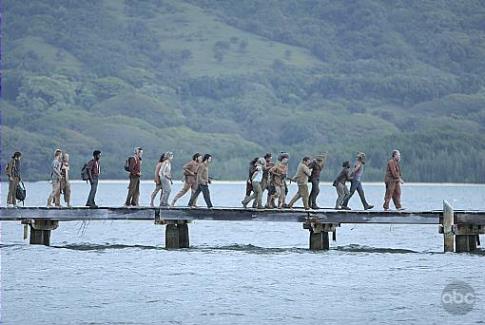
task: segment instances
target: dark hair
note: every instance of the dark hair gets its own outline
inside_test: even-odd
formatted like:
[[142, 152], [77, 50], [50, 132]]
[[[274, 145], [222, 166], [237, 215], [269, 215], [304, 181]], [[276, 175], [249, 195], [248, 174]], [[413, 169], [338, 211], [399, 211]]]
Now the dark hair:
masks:
[[255, 165], [259, 158], [260, 157], [258, 157], [254, 158], [252, 161], [251, 159], [250, 165], [253, 166]]
[[203, 157], [202, 163], [203, 162], [207, 161], [210, 157], [211, 157], [213, 156], [209, 154], [205, 154]]
[[342, 167], [346, 168], [350, 168], [350, 162], [349, 161], [345, 161], [342, 163]]
[[101, 154], [101, 151], [100, 150], [97, 150], [93, 151], [93, 157], [97, 156], [97, 155]]
[[163, 162], [165, 158], [165, 153], [162, 153], [160, 157], [159, 162]]
[[304, 160], [305, 162], [310, 160], [310, 157], [306, 156], [303, 158], [303, 162]]
[[264, 158], [267, 159], [272, 157], [272, 153], [269, 153], [269, 152], [265, 154]]
[[192, 160], [195, 161], [201, 156], [201, 154], [197, 152], [198, 153], [196, 153], [192, 156]]
[[21, 157], [22, 156], [21, 152], [18, 151], [14, 152], [14, 153], [12, 157], [14, 159], [18, 157]]

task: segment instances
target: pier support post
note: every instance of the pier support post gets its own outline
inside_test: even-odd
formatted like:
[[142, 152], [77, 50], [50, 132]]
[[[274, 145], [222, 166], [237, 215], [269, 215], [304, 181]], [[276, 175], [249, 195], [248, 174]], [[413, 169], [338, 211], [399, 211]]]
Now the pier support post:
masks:
[[174, 221], [167, 223], [166, 227], [165, 236], [165, 247], [169, 249], [189, 248], [189, 234], [187, 221]]
[[454, 244], [455, 238], [453, 231], [454, 217], [454, 213], [453, 209], [449, 203], [445, 200], [443, 203], [443, 225], [444, 247], [444, 252], [454, 252]]
[[35, 220], [30, 220], [30, 244], [39, 245], [43, 245], [50, 246], [50, 239], [51, 231], [56, 229], [58, 226], [58, 220], [53, 220], [37, 219]]
[[316, 219], [308, 219], [303, 225], [303, 229], [308, 229], [310, 234], [309, 237], [309, 250], [329, 250], [330, 245], [329, 244], [329, 233], [332, 232], [336, 238], [336, 228], [340, 226], [339, 224], [329, 224], [321, 223]]

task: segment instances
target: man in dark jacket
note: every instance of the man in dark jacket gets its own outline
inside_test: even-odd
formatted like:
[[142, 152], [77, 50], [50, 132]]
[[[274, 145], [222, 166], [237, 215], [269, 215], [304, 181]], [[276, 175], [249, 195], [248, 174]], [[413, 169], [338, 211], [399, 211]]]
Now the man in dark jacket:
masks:
[[15, 152], [12, 157], [12, 158], [6, 167], [6, 174], [9, 180], [9, 188], [7, 200], [7, 207], [12, 207], [16, 206], [16, 190], [20, 181], [20, 177], [21, 165], [20, 161], [22, 156], [20, 152]]
[[87, 166], [88, 180], [91, 186], [87, 201], [86, 206], [93, 208], [99, 207], [95, 203], [95, 196], [97, 191], [98, 181], [100, 174], [100, 163], [101, 151], [95, 150], [93, 153], [93, 158], [89, 161]]
[[128, 194], [125, 203], [125, 207], [133, 206], [137, 207], [139, 204], [140, 185], [141, 169], [143, 150], [140, 146], [134, 149], [134, 156], [129, 158], [129, 180], [130, 180], [128, 188]]
[[319, 209], [319, 206], [317, 204], [317, 198], [320, 192], [319, 185], [321, 172], [324, 167], [325, 160], [326, 158], [326, 154], [317, 155], [314, 160], [313, 160], [308, 167], [312, 170], [311, 175], [309, 179], [312, 185], [312, 187], [309, 198], [309, 207], [312, 209]]

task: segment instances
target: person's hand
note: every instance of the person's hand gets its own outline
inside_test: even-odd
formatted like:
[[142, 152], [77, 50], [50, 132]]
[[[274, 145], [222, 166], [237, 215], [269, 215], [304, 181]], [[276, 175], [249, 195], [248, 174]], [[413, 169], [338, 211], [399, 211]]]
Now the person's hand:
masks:
[[13, 181], [13, 177], [9, 177], [9, 180], [12, 181]]
[[403, 184], [404, 184], [404, 181], [401, 177], [400, 179], [400, 183]]

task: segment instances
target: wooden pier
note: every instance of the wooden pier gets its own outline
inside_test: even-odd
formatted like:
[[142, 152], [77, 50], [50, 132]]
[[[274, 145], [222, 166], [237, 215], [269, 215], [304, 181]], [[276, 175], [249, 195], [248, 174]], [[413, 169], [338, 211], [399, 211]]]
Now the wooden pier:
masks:
[[443, 210], [423, 211], [365, 211], [355, 210], [351, 211], [327, 209], [315, 210], [293, 209], [267, 209], [261, 210], [237, 208], [216, 208], [208, 209], [200, 208], [192, 209], [183, 207], [167, 208], [151, 208], [147, 207], [133, 208], [109, 207], [89, 208], [83, 207], [61, 208], [31, 207], [7, 208], [0, 208], [0, 221], [18, 221], [30, 228], [30, 244], [50, 245], [51, 232], [59, 226], [59, 222], [91, 220], [149, 220], [158, 225], [166, 225], [165, 243], [167, 248], [189, 248], [189, 234], [188, 225], [192, 220], [275, 222], [294, 222], [301, 223], [309, 232], [309, 248], [313, 250], [324, 250], [329, 249], [329, 233], [332, 233], [335, 239], [337, 228], [342, 224], [434, 224], [439, 226], [439, 232], [443, 234], [445, 252], [469, 252], [475, 250], [480, 244], [479, 234], [485, 234], [485, 211], [467, 210], [455, 210], [445, 201], [443, 205]]

